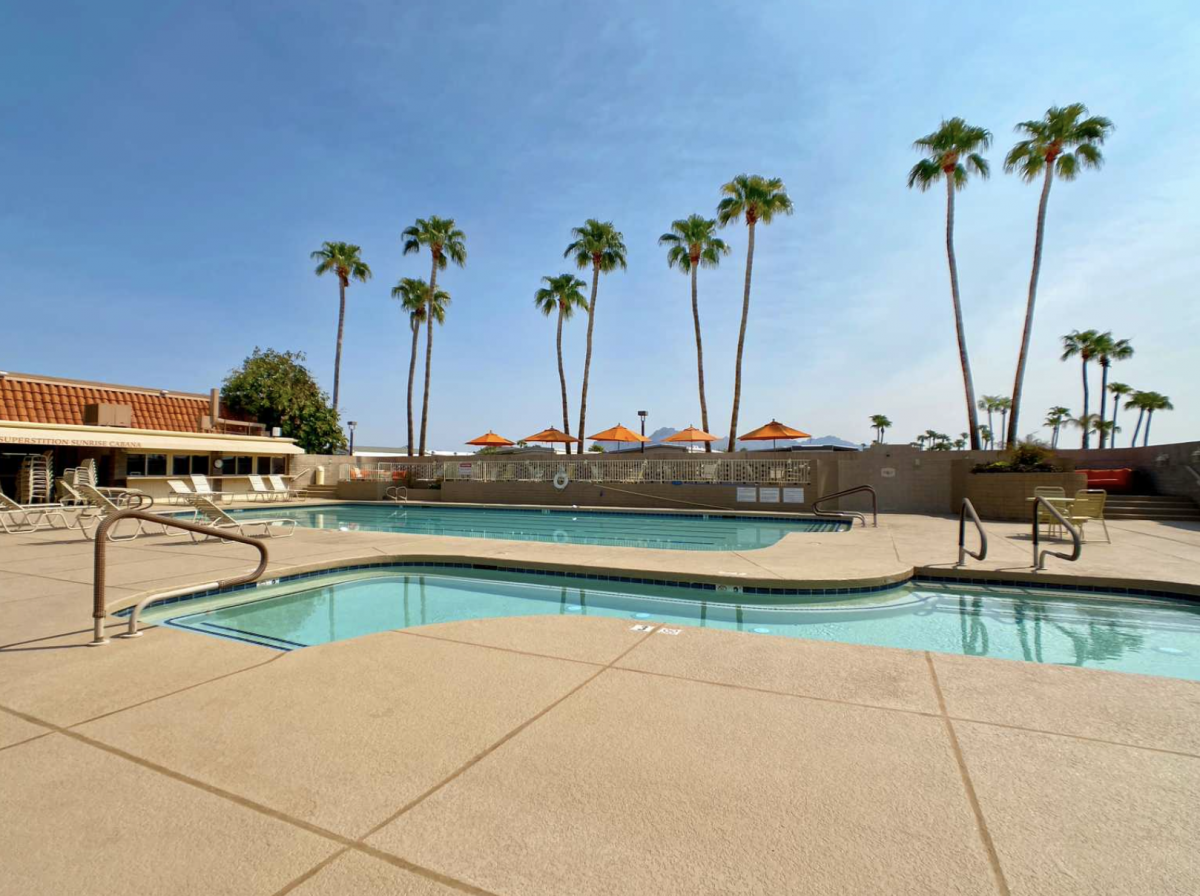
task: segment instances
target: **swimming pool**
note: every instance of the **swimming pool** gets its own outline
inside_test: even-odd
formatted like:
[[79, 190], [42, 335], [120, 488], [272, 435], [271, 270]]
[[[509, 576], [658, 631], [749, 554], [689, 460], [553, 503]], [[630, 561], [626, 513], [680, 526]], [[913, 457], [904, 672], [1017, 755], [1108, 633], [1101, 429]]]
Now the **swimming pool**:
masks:
[[539, 615], [611, 616], [639, 623], [703, 627], [744, 632], [1096, 668], [1200, 680], [1200, 605], [1183, 601], [1023, 588], [916, 582], [873, 592], [787, 598], [789, 604], [768, 604], [770, 597], [691, 587], [597, 581], [579, 577], [461, 568], [386, 568], [324, 574], [148, 608], [142, 620], [286, 650], [353, 638], [376, 632], [471, 619]]
[[789, 532], [837, 532], [848, 528], [848, 523], [839, 519], [740, 516], [716, 512], [708, 514], [635, 513], [569, 509], [553, 510], [459, 507], [393, 504], [333, 504], [303, 507], [270, 507], [230, 511], [233, 515], [250, 518], [291, 518], [304, 527], [498, 539], [570, 544], [703, 551], [751, 550], [773, 545]]

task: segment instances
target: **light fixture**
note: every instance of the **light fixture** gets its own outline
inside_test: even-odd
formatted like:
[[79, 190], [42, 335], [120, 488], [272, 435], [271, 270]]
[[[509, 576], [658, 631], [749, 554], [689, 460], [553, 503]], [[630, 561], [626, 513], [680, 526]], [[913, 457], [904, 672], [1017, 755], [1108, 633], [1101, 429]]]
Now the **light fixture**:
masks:
[[[639, 410], [637, 413], [640, 419], [641, 427], [641, 435], [645, 438], [645, 423], [648, 416], [648, 412], [644, 410]], [[645, 453], [645, 442], [641, 442], [641, 452]]]
[[355, 430], [358, 424], [357, 421], [346, 421], [350, 431], [349, 450], [349, 456], [354, 456], [354, 444]]

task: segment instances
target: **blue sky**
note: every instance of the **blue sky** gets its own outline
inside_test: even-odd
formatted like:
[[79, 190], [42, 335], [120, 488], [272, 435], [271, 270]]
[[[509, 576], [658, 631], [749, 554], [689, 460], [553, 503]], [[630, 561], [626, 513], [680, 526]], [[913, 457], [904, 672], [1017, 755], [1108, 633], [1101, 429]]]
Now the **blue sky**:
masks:
[[[957, 238], [967, 332], [979, 394], [1010, 390], [1030, 264], [1037, 189], [1001, 172], [1014, 123], [1075, 100], [1117, 122], [1104, 169], [1054, 186], [1022, 431], [1033, 430], [1053, 403], [1080, 410], [1079, 367], [1058, 362], [1058, 337], [1074, 327], [1107, 329], [1132, 340], [1138, 354], [1114, 369], [1114, 379], [1170, 395], [1178, 410], [1154, 420], [1155, 442], [1197, 437], [1196, 248], [1200, 241], [1195, 84], [1200, 82], [1200, 17], [1190, 2], [934, 3], [557, 3], [154, 3], [18, 4], [7, 10], [0, 64], [0, 306], [3, 310], [0, 368], [203, 392], [257, 346], [303, 350], [326, 389], [331, 387], [337, 307], [336, 281], [314, 276], [308, 254], [327, 238], [359, 243], [375, 279], [349, 289], [341, 407], [365, 445], [403, 443], [409, 331], [389, 293], [399, 276], [428, 276], [428, 257], [401, 256], [400, 231], [420, 215], [453, 216], [468, 236], [469, 262], [439, 280], [454, 296], [450, 317], [435, 336], [431, 444], [447, 450], [490, 427], [515, 439], [560, 420], [552, 325], [531, 301], [541, 275], [563, 272], [570, 228], [589, 216], [615, 222], [629, 245], [629, 270], [603, 278], [597, 310], [588, 430], [650, 415], [649, 426], [700, 424], [687, 279], [668, 268], [656, 240], [674, 218], [714, 210], [720, 185], [741, 171], [783, 177], [797, 210], [758, 233], [740, 430], [777, 418], [816, 434], [869, 440], [868, 414], [887, 413], [901, 442], [928, 428], [956, 434], [965, 428], [943, 246], [944, 195], [906, 190], [912, 140], [954, 114], [994, 131], [993, 177], [959, 194]], [[711, 429], [728, 430], [746, 229], [729, 227], [733, 254], [700, 280]], [[585, 323], [569, 324], [566, 348], [573, 420], [577, 418]]]

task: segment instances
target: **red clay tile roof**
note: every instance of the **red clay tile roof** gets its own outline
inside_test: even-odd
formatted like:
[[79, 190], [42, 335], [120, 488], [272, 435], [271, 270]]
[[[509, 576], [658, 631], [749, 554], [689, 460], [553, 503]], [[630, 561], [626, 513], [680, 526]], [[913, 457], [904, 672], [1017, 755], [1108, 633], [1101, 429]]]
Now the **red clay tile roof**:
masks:
[[185, 432], [200, 432], [200, 417], [209, 414], [209, 400], [203, 396], [168, 393], [165, 397], [159, 393], [99, 384], [47, 381], [10, 374], [0, 378], [0, 420], [54, 424], [77, 425], [84, 423], [83, 413], [85, 405], [94, 404], [130, 405], [132, 409], [132, 428]]

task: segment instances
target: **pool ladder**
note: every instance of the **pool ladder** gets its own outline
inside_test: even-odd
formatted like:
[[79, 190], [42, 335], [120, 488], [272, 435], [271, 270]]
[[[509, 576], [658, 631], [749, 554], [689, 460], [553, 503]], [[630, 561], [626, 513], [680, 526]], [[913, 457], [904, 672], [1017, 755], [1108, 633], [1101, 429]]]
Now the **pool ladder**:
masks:
[[[964, 497], [960, 509], [958, 541], [958, 557], [957, 566], [964, 566], [968, 555], [979, 561], [983, 561], [987, 557], [988, 545], [987, 536], [979, 517], [971, 501]], [[965, 545], [966, 519], [969, 515], [979, 534], [980, 543], [979, 552], [969, 550]]]
[[130, 509], [111, 514], [100, 523], [95, 532], [93, 599], [94, 638], [89, 646], [100, 646], [110, 642], [104, 633], [104, 621], [107, 617], [106, 591], [106, 568], [108, 533], [120, 520], [131, 519], [159, 524], [165, 529], [169, 527], [250, 545], [259, 551], [259, 563], [251, 573], [224, 580], [189, 586], [164, 592], [155, 593], [143, 599], [132, 608], [125, 637], [137, 637], [140, 633], [137, 626], [140, 613], [150, 602], [189, 593], [225, 588], [257, 581], [267, 569], [269, 558], [267, 546], [259, 540], [221, 529], [149, 513], [135, 509]]
[[[1032, 504], [1032, 534], [1033, 570], [1038, 571], [1045, 569], [1045, 557], [1049, 555], [1073, 562], [1080, 558], [1082, 550], [1082, 537], [1079, 529], [1074, 526], [1062, 515], [1061, 511], [1043, 496], [1037, 496]], [[1039, 553], [1039, 537], [1040, 533], [1039, 516], [1039, 508], [1044, 508], [1052, 516], [1070, 533], [1073, 543], [1073, 551], [1069, 554], [1056, 551], [1044, 550]]]
[[859, 519], [863, 526], [866, 526], [865, 514], [854, 511], [829, 511], [821, 510], [818, 505], [826, 501], [861, 492], [865, 492], [870, 494], [872, 506], [873, 526], [877, 528], [878, 520], [877, 495], [873, 487], [865, 484], [822, 496], [811, 503], [811, 512], [817, 516], [843, 518], [849, 517]]
[[408, 490], [406, 486], [390, 486], [385, 491], [385, 497], [397, 503], [402, 501], [407, 503], [408, 499]]

